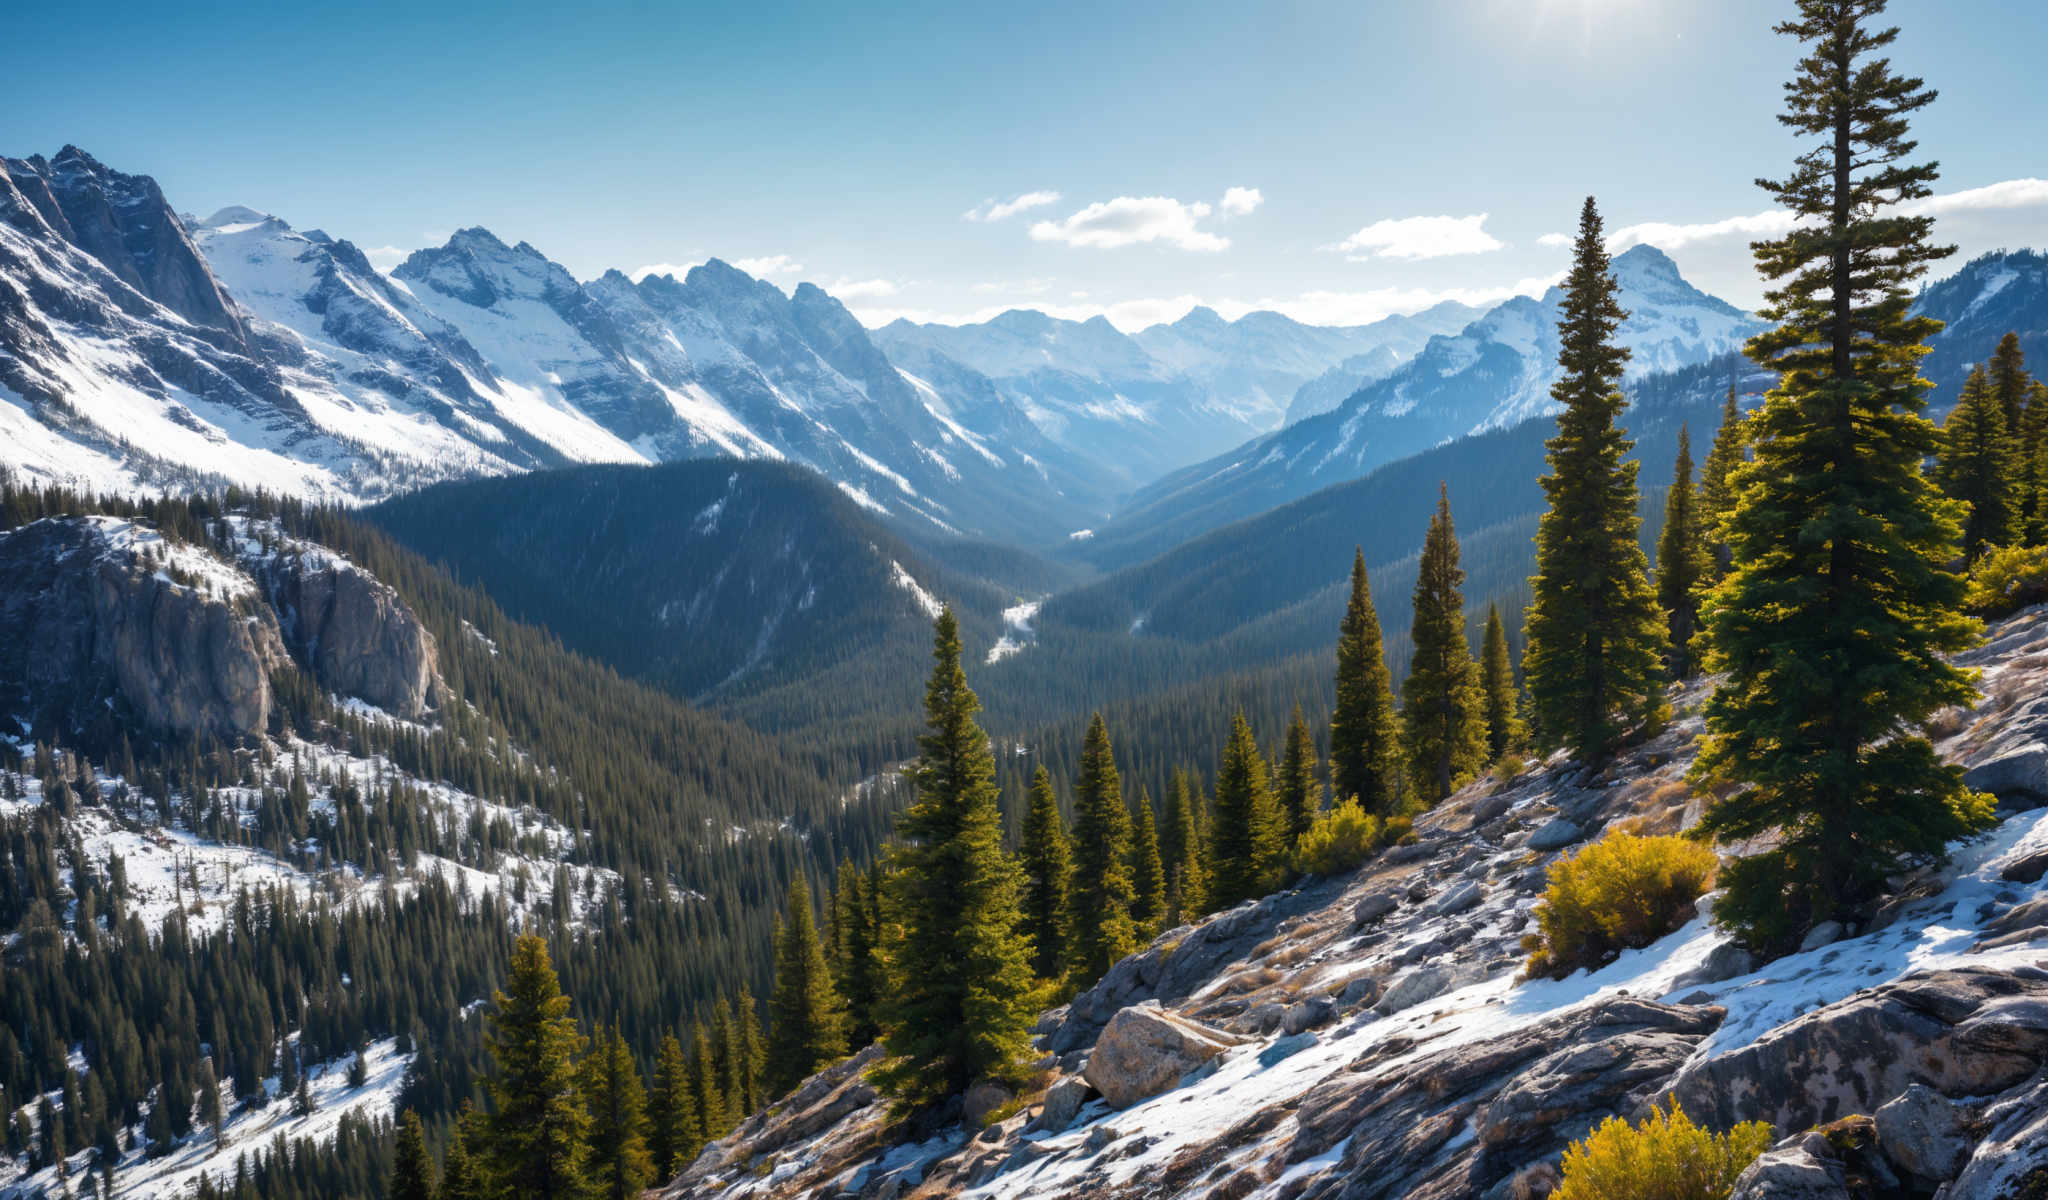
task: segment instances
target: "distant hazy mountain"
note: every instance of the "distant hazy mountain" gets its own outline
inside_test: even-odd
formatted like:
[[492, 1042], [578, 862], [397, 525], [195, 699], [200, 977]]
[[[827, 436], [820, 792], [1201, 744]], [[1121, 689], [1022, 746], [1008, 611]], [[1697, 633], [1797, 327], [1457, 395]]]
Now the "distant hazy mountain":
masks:
[[[1557, 333], [1561, 290], [1554, 288], [1544, 298], [1514, 297], [1490, 310], [1452, 335], [1433, 336], [1413, 358], [1350, 394], [1337, 408], [1240, 445], [1225, 454], [1175, 473], [1142, 489], [1088, 550], [1098, 556], [1123, 532], [1156, 523], [1194, 526], [1193, 533], [1253, 515], [1329, 485], [1359, 477], [1379, 466], [1460, 437], [1505, 427], [1554, 410], [1547, 391], [1556, 376]], [[1685, 282], [1668, 256], [1651, 246], [1638, 246], [1616, 257], [1613, 265], [1629, 315], [1620, 336], [1632, 351], [1629, 381], [1701, 362], [1739, 347], [1762, 323]]]
[[1209, 308], [1196, 308], [1178, 321], [1125, 335], [1103, 317], [1071, 322], [1031, 310], [1010, 310], [984, 323], [954, 326], [896, 321], [874, 332], [876, 343], [908, 369], [935, 372], [963, 368], [988, 376], [1017, 403], [1046, 435], [1134, 485], [1280, 426], [1293, 416], [1300, 388], [1349, 363], [1359, 379], [1369, 377], [1376, 363], [1402, 360], [1417, 351], [1432, 334], [1460, 328], [1475, 312], [1447, 303], [1413, 316], [1398, 316], [1361, 327], [1311, 327], [1274, 312], [1255, 312], [1229, 322]]

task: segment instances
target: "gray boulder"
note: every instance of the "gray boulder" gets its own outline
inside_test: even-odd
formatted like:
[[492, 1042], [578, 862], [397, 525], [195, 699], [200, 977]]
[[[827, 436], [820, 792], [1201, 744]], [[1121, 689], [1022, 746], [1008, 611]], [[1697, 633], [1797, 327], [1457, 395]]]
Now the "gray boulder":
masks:
[[1841, 1163], [1834, 1156], [1826, 1137], [1820, 1133], [1810, 1132], [1788, 1139], [1761, 1156], [1738, 1176], [1729, 1200], [1850, 1200], [1851, 1195]]
[[1948, 1195], [1960, 1200], [1965, 1197], [2031, 1197], [2048, 1194], [2048, 1068], [1999, 1098], [1984, 1111], [1981, 1122], [1987, 1129], [1966, 1164], [1950, 1186]]
[[1899, 1096], [1879, 1107], [1874, 1115], [1879, 1145], [1893, 1165], [1924, 1181], [1936, 1183], [1954, 1178], [1968, 1159], [1973, 1141], [1968, 1130], [1973, 1114], [1968, 1107], [1954, 1103], [1926, 1086], [1915, 1083]]
[[1085, 1079], [1070, 1076], [1059, 1080], [1048, 1089], [1041, 1110], [1028, 1127], [1030, 1131], [1063, 1132], [1073, 1124], [1091, 1089]]
[[1375, 1004], [1375, 1010], [1384, 1015], [1391, 1015], [1432, 999], [1452, 989], [1458, 978], [1452, 969], [1442, 967], [1423, 967], [1401, 974]]
[[1578, 842], [1586, 836], [1585, 832], [1578, 824], [1559, 816], [1530, 833], [1526, 846], [1531, 850], [1546, 851], [1558, 849]]
[[1391, 890], [1383, 890], [1370, 893], [1359, 900], [1353, 910], [1354, 924], [1363, 925], [1375, 922], [1397, 910], [1400, 904], [1399, 894]]
[[1082, 1075], [1115, 1108], [1121, 1109], [1175, 1087], [1183, 1076], [1247, 1039], [1206, 1026], [1150, 1002], [1120, 1010], [1103, 1028]]

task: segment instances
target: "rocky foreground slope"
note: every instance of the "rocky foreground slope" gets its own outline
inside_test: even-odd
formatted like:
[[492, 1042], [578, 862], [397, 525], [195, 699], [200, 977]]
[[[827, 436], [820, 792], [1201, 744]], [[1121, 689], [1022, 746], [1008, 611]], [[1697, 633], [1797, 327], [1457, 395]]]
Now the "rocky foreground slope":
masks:
[[1765, 1119], [1784, 1139], [1737, 1184], [1737, 1197], [1924, 1196], [2018, 1198], [2048, 1195], [2048, 818], [2048, 608], [2003, 621], [1968, 663], [1984, 668], [1984, 701], [1944, 721], [1942, 750], [2001, 801], [1999, 826], [1957, 850], [1951, 865], [1898, 880], [1895, 898], [1861, 927], [1821, 926], [1798, 954], [1759, 964], [1701, 916], [1652, 946], [1561, 981], [1522, 981], [1520, 943], [1551, 863], [1622, 820], [1662, 833], [1696, 823], [1704, 803], [1685, 786], [1704, 688], [1686, 693], [1672, 729], [1595, 775], [1558, 758], [1511, 781], [1481, 780], [1416, 823], [1419, 836], [1345, 877], [1318, 879], [1165, 934], [1039, 1025], [1040, 1081], [1020, 1109], [989, 1088], [935, 1118], [895, 1124], [864, 1075], [876, 1047], [825, 1071], [712, 1147], [662, 1192], [667, 1197], [1210, 1197], [1214, 1198], [1541, 1197], [1556, 1187], [1561, 1151], [1607, 1116], [1634, 1117], [1669, 1096], [1705, 1125]]

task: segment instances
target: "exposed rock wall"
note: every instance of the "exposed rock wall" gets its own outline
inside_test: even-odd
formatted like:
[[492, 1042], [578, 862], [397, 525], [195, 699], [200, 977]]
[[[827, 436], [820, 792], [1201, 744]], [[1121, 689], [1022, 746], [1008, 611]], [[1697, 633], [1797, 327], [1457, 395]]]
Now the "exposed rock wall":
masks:
[[432, 636], [392, 588], [354, 565], [321, 551], [301, 548], [267, 557], [258, 567], [292, 652], [325, 688], [340, 695], [357, 697], [395, 716], [415, 721], [428, 713], [436, 699], [438, 657]]

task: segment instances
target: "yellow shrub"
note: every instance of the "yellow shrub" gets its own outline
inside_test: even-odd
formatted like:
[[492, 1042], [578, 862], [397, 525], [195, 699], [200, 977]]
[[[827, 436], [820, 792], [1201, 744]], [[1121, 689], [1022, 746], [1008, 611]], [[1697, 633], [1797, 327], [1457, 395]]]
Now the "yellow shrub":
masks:
[[1965, 607], [1981, 616], [1994, 617], [2007, 615], [2022, 608], [2048, 600], [2048, 547], [1989, 547], [1971, 570], [1965, 597]]
[[1358, 803], [1344, 803], [1318, 815], [1296, 844], [1293, 865], [1297, 871], [1305, 874], [1332, 875], [1356, 867], [1381, 844], [1382, 827], [1378, 818], [1366, 813]]
[[1775, 1137], [1770, 1125], [1755, 1121], [1740, 1124], [1728, 1133], [1716, 1135], [1694, 1125], [1674, 1102], [1668, 1113], [1655, 1108], [1639, 1127], [1618, 1118], [1608, 1118], [1583, 1141], [1574, 1143], [1563, 1155], [1562, 1183], [1551, 1194], [1551, 1200], [1726, 1200], [1739, 1173], [1771, 1145]]
[[1688, 920], [1695, 900], [1707, 890], [1717, 862], [1712, 850], [1697, 842], [1678, 836], [1642, 836], [1618, 829], [1550, 868], [1547, 888], [1535, 911], [1540, 933], [1524, 938], [1524, 948], [1530, 951], [1529, 974], [1562, 978], [1580, 967], [1599, 966], [1621, 950], [1644, 947]]

